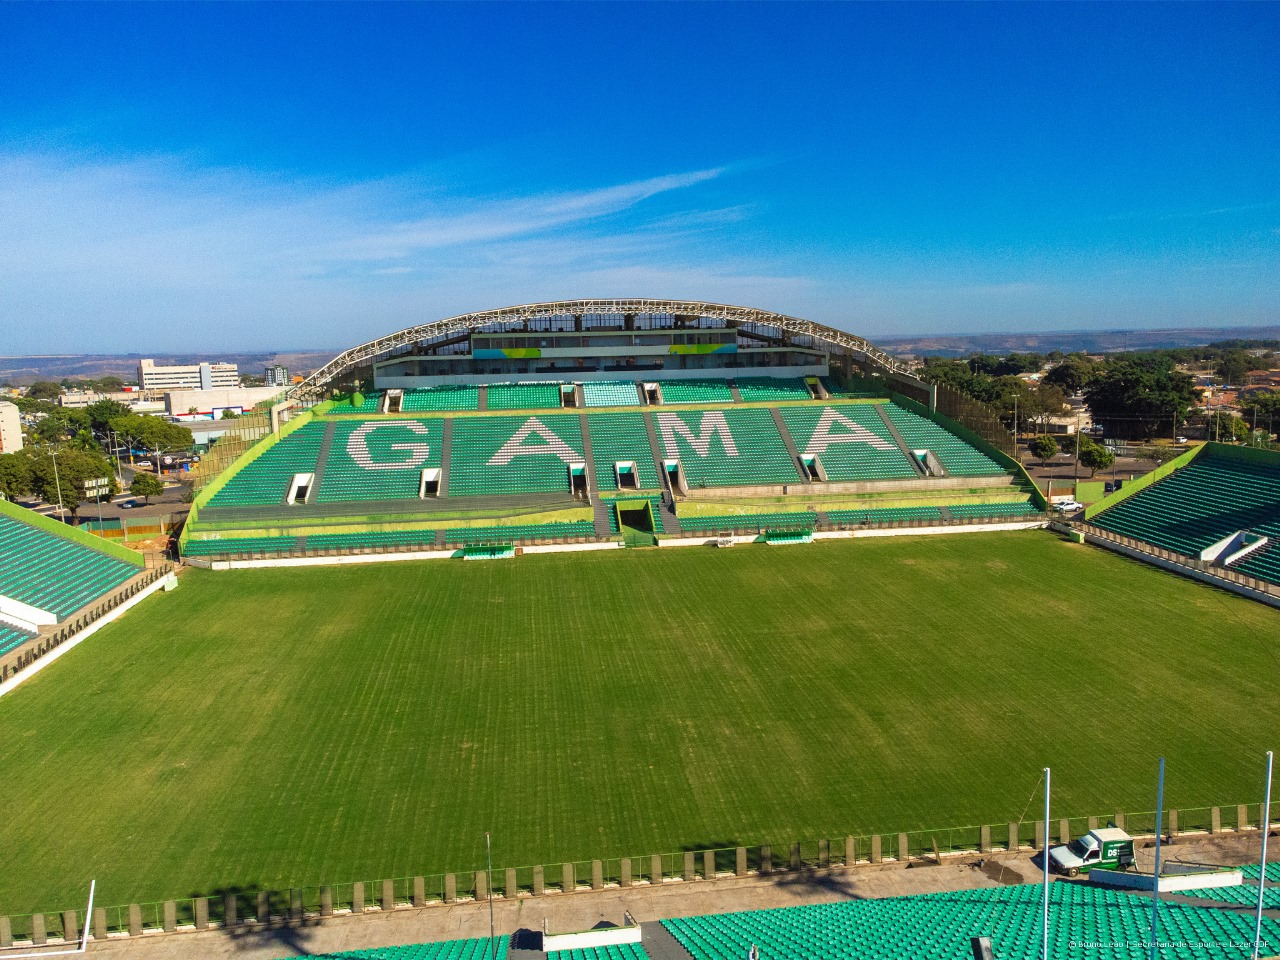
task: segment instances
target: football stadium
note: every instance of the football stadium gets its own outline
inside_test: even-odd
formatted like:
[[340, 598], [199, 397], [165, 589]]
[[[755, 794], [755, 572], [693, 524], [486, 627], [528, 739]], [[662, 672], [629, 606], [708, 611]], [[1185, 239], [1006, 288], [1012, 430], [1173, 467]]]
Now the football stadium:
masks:
[[[463, 904], [533, 904], [563, 896], [1032, 856], [1110, 824], [1140, 842], [1230, 839], [1253, 850], [1275, 821], [1264, 807], [1261, 756], [1273, 746], [1280, 606], [1280, 454], [1222, 444], [1201, 445], [1071, 518], [1055, 512], [1017, 459], [1013, 437], [981, 403], [920, 380], [869, 341], [845, 331], [759, 309], [697, 302], [621, 298], [522, 305], [430, 322], [352, 348], [238, 423], [191, 474], [193, 502], [172, 563], [146, 568], [133, 552], [0, 501], [0, 801], [9, 812], [0, 880], [0, 948], [274, 929]], [[1152, 929], [1151, 896], [1077, 879], [1053, 882], [1044, 921], [1039, 885], [998, 880], [979, 888], [755, 910], [692, 909], [535, 949], [518, 938], [445, 937], [348, 955], [404, 958], [563, 955], [564, 960], [763, 957], [970, 957], [974, 936], [1012, 957], [1052, 957], [1146, 957], [1153, 928], [1163, 957], [1252, 957], [1260, 867], [1239, 881], [1164, 904]], [[1275, 953], [1280, 917], [1271, 901], [1260, 931]], [[1038, 810], [1045, 766], [1053, 769], [1052, 819]], [[1161, 756], [1169, 772], [1159, 811], [1154, 776]]]

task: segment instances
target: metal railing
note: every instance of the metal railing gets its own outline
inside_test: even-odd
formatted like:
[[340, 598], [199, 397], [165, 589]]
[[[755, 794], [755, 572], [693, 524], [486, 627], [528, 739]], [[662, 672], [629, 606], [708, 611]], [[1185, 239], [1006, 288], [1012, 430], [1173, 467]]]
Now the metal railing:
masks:
[[[505, 899], [566, 894], [580, 891], [753, 876], [969, 855], [997, 855], [1043, 847], [1044, 824], [1037, 819], [980, 825], [956, 826], [891, 833], [859, 833], [730, 847], [696, 848], [651, 855], [582, 860], [494, 869], [491, 887], [494, 898]], [[64, 939], [89, 921], [94, 938], [222, 927], [280, 924], [333, 916], [486, 899], [491, 883], [483, 869], [276, 890], [247, 887], [211, 891], [205, 896], [95, 908], [93, 917], [85, 918], [83, 909], [9, 916], [10, 939], [20, 942]], [[1164, 835], [1258, 830], [1262, 805], [1256, 803], [1226, 807], [1174, 808], [1166, 810], [1161, 830]], [[1056, 819], [1049, 824], [1048, 844], [1064, 842], [1099, 826], [1116, 823], [1137, 839], [1150, 838], [1156, 833], [1155, 812], [1118, 812]]]

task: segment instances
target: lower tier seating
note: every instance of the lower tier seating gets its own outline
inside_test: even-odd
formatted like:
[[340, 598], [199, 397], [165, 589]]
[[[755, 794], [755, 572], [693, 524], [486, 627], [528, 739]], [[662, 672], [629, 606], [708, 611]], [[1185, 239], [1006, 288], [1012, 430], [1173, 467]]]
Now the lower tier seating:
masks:
[[654, 463], [643, 412], [631, 412], [588, 414], [588, 428], [592, 443], [593, 467], [598, 489], [608, 491], [619, 489], [614, 466], [620, 462], [635, 463], [637, 489], [658, 489], [661, 485], [657, 468]]
[[805, 511], [735, 515], [679, 517], [681, 530], [691, 532], [741, 530], [787, 529], [813, 529], [817, 523], [816, 513]]
[[929, 420], [894, 404], [885, 404], [884, 409], [910, 449], [929, 449], [936, 455], [951, 476], [980, 476], [1006, 473], [1006, 468], [956, 436]]
[[197, 540], [189, 540], [184, 549], [184, 555], [195, 557], [212, 557], [245, 554], [282, 554], [296, 552], [298, 544], [297, 538], [292, 536], [276, 537], [233, 537]]
[[731, 409], [709, 411], [655, 411], [653, 415], [660, 448], [665, 458], [678, 459], [689, 487], [707, 487], [790, 483], [799, 479], [798, 469], [780, 435], [769, 410], [759, 408]]
[[570, 492], [569, 464], [584, 460], [579, 415], [545, 414], [537, 417], [517, 417], [503, 416], [453, 419], [448, 491], [451, 496], [516, 494], [531, 492]]
[[325, 434], [329, 427], [329, 423], [312, 421], [295, 430], [240, 469], [209, 501], [209, 506], [218, 507], [283, 504], [295, 474], [314, 472]]
[[550, 960], [649, 960], [649, 956], [641, 944], [635, 943], [586, 948], [547, 952], [546, 957]]
[[419, 497], [423, 468], [440, 468], [442, 455], [443, 421], [436, 419], [418, 420], [375, 420], [363, 422], [343, 422], [335, 425], [333, 439], [314, 500], [320, 503], [351, 501], [406, 499]]
[[382, 547], [402, 547], [411, 546], [429, 548], [434, 546], [436, 534], [432, 529], [415, 529], [413, 530], [381, 531], [310, 535], [305, 538], [306, 550], [360, 549], [374, 549]]
[[510, 937], [501, 935], [496, 941], [488, 938], [480, 938], [373, 948], [335, 953], [317, 954], [307, 954], [314, 960], [507, 960]]
[[595, 537], [594, 524], [591, 520], [524, 525], [506, 525], [481, 527], [453, 528], [445, 530], [445, 542], [451, 544], [461, 544], [523, 541], [528, 540], [547, 540]]
[[954, 518], [965, 519], [989, 518], [994, 519], [1033, 519], [1043, 516], [1042, 512], [1033, 504], [1028, 501], [1018, 502], [990, 503], [986, 504], [967, 504], [951, 505], [948, 510]]
[[898, 445], [872, 404], [841, 404], [821, 407], [782, 407], [780, 414], [799, 452], [817, 456], [830, 482], [839, 482], [903, 479], [915, 478], [920, 475]]
[[940, 508], [932, 506], [916, 506], [912, 507], [829, 510], [826, 515], [830, 523], [841, 525], [866, 524], [886, 524], [923, 521], [938, 522], [942, 520]]
[[96, 549], [92, 546], [4, 514], [0, 514], [0, 595], [50, 613], [61, 620], [142, 572], [141, 562], [136, 564]]

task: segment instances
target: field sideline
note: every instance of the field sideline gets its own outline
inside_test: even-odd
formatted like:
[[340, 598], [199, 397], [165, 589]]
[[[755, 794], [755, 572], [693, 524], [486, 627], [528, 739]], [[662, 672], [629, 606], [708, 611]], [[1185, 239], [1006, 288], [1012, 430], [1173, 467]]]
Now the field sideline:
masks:
[[1188, 807], [1260, 800], [1263, 750], [1274, 746], [1280, 612], [1041, 531], [830, 542], [801, 547], [624, 551], [479, 563], [436, 562], [184, 575], [177, 592], [152, 598], [0, 702], [0, 807], [4, 812], [0, 915], [82, 905], [89, 877], [97, 877], [99, 904], [115, 904], [210, 892], [229, 885], [275, 888], [471, 869], [483, 863], [483, 831], [493, 830], [495, 867], [1014, 819], [1025, 809], [1046, 762], [1054, 767], [1055, 816], [1153, 809], [1155, 757], [1168, 756], [1167, 805]]

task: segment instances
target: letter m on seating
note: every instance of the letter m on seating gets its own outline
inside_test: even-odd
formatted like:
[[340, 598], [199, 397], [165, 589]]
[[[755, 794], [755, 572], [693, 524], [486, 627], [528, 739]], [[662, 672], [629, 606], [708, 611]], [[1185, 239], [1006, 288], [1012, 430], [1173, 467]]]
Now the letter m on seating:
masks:
[[676, 437], [682, 437], [698, 456], [704, 458], [708, 456], [713, 438], [718, 436], [725, 453], [728, 457], [738, 457], [738, 448], [722, 411], [709, 411], [702, 414], [697, 434], [678, 414], [668, 412], [655, 414], [666, 454], [670, 459], [679, 459], [681, 455]]

